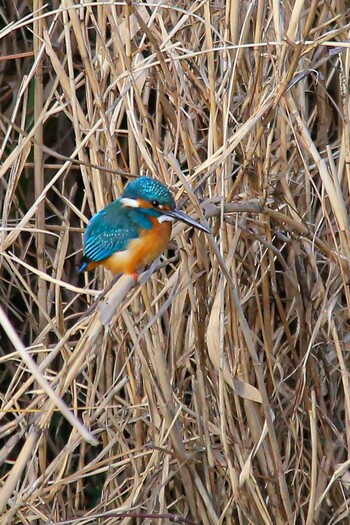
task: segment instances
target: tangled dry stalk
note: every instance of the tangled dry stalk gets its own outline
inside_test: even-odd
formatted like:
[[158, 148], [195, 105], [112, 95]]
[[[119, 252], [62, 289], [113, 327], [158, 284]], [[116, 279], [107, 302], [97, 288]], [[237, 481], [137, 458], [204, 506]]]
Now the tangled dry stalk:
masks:
[[[175, 2], [161, 3], [55, 0], [49, 4], [11, 0], [1, 4], [1, 46], [0, 183], [1, 214], [0, 274], [1, 300], [0, 524], [113, 524], [117, 523], [256, 524], [326, 524], [349, 523], [350, 392], [349, 387], [349, 269], [350, 265], [349, 196], [350, 179], [349, 14], [342, 0]], [[144, 172], [169, 185], [183, 211], [210, 222], [212, 236], [194, 233], [178, 224], [168, 252], [142, 275], [139, 286], [126, 276], [113, 283], [104, 271], [78, 277], [76, 271], [81, 256], [82, 232], [89, 217], [119, 195], [127, 179]]]

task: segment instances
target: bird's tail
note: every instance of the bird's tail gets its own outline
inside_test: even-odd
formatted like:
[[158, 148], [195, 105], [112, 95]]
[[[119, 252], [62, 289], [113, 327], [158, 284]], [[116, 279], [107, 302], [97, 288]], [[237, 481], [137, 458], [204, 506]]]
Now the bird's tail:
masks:
[[88, 258], [84, 256], [83, 256], [80, 267], [79, 266], [78, 273], [81, 273], [88, 270], [89, 262], [90, 262]]

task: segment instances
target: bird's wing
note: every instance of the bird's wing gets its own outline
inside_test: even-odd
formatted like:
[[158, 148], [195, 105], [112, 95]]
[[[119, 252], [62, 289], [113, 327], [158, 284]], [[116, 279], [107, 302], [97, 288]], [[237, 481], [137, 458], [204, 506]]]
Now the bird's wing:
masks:
[[152, 227], [152, 224], [146, 216], [134, 208], [123, 207], [119, 199], [96, 214], [91, 220], [86, 230], [85, 235], [84, 257], [93, 262], [99, 262], [110, 257], [113, 253], [126, 250], [128, 243], [133, 239], [138, 238], [141, 229], [148, 229]]

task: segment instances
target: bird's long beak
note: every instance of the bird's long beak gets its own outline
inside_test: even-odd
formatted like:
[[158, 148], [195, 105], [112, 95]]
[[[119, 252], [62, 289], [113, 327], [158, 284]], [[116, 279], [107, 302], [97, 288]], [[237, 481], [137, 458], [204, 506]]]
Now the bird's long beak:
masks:
[[198, 229], [206, 233], [211, 233], [210, 230], [198, 222], [176, 208], [172, 210], [163, 211], [162, 213], [167, 216], [173, 218], [190, 225], [197, 229]]

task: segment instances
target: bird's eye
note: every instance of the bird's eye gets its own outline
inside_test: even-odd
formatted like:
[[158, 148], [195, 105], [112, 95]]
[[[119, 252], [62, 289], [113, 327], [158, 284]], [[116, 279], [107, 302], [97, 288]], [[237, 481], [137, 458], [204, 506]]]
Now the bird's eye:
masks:
[[152, 200], [151, 203], [152, 206], [156, 208], [160, 207], [159, 206], [159, 201], [157, 200]]

